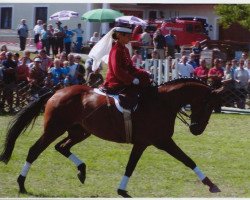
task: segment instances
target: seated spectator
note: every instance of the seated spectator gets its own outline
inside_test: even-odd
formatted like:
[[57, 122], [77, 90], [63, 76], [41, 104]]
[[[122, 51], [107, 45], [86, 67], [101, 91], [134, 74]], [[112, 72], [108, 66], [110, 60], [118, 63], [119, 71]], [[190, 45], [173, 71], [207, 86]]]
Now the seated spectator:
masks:
[[82, 84], [86, 83], [86, 81], [84, 77], [85, 77], [85, 69], [83, 65], [81, 63], [81, 57], [78, 53], [76, 56], [75, 54], [75, 63], [77, 64], [77, 68], [76, 71], [77, 75], [76, 75], [78, 80], [78, 84]]
[[1, 66], [3, 61], [6, 60], [6, 52], [4, 51], [3, 50], [0, 54], [0, 66]]
[[194, 69], [199, 66], [195, 60], [196, 59], [196, 55], [193, 53], [191, 53], [190, 56], [190, 58], [187, 63], [193, 66]]
[[206, 60], [204, 59], [200, 59], [200, 66], [194, 69], [194, 77], [200, 78], [200, 79], [206, 83], [207, 83], [208, 73], [209, 70], [206, 66]]
[[6, 45], [2, 45], [0, 49], [0, 52], [4, 52], [2, 51], [8, 52], [8, 50]]
[[79, 65], [74, 62], [75, 60], [74, 56], [73, 54], [69, 54], [68, 56], [69, 66], [70, 71], [69, 72], [69, 77], [70, 83], [71, 85], [75, 85], [79, 83], [78, 79], [77, 66]]
[[70, 72], [69, 63], [68, 61], [64, 61], [63, 64], [63, 69], [62, 67], [63, 73], [63, 83], [64, 87], [70, 86], [69, 73]]
[[142, 57], [139, 52], [139, 50], [134, 50], [134, 54], [131, 59], [132, 61], [134, 66], [139, 67], [141, 66], [143, 62], [142, 61]]
[[21, 62], [23, 62], [24, 57], [25, 59], [25, 64], [29, 66], [29, 64], [33, 62], [31, 58], [30, 57], [30, 51], [28, 50], [24, 50], [23, 53], [23, 55], [20, 59]]
[[99, 33], [98, 32], [94, 32], [92, 37], [90, 39], [90, 46], [92, 47], [98, 42], [100, 38], [99, 37]]
[[192, 67], [193, 66], [187, 63], [188, 59], [188, 57], [186, 56], [182, 56], [181, 62], [178, 63], [176, 67], [176, 69], [178, 72], [179, 76], [184, 77], [191, 77], [193, 76], [194, 68]]
[[92, 71], [93, 59], [91, 58], [87, 58], [85, 62], [86, 77], [88, 77], [88, 75], [92, 72], [94, 71]]
[[54, 65], [53, 67], [49, 69], [50, 74], [51, 73], [53, 81], [53, 84], [56, 86], [60, 84], [61, 84], [61, 83], [63, 79], [63, 74], [64, 74], [63, 70], [60, 65], [60, 61], [59, 59], [55, 59], [54, 61]]
[[47, 75], [44, 80], [44, 86], [51, 89], [54, 87], [54, 81], [52, 77], [53, 77], [52, 73], [50, 72], [48, 72]]
[[140, 39], [143, 46], [151, 46], [152, 44], [152, 37], [150, 36], [148, 28], [145, 28], [143, 33], [141, 34], [141, 38]]
[[232, 69], [232, 65], [231, 61], [227, 61], [226, 63], [226, 67], [225, 67], [223, 80], [233, 80], [234, 79], [233, 76]]
[[90, 73], [87, 79], [87, 85], [93, 88], [96, 88], [104, 82], [103, 76], [100, 73], [100, 68], [97, 68], [95, 71]]
[[49, 69], [52, 65], [53, 63], [51, 58], [46, 54], [46, 50], [42, 49], [41, 51], [40, 49], [38, 56], [41, 60], [41, 64], [40, 66], [42, 70], [46, 73], [47, 73]]
[[[47, 74], [46, 72], [41, 69], [41, 59], [38, 57], [37, 56], [34, 60], [34, 65], [33, 63], [31, 70], [30, 68], [30, 72], [28, 80], [30, 85], [31, 91], [32, 96], [35, 97], [39, 95], [41, 90], [44, 85], [44, 80]], [[33, 100], [32, 98], [31, 100]]]

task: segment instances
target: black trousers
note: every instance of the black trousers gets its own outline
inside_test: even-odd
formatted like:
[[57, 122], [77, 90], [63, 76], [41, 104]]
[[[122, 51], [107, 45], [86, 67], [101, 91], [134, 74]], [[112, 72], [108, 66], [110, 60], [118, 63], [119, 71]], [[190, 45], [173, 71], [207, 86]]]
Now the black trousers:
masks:
[[23, 50], [21, 51], [25, 50], [26, 44], [26, 37], [23, 37], [19, 36], [20, 44], [20, 50]]

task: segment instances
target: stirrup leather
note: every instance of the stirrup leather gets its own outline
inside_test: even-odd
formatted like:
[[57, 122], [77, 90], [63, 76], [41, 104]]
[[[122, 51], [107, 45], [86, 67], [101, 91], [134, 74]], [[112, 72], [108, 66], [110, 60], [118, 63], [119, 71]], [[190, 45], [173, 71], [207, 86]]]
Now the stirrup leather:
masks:
[[131, 143], [132, 141], [132, 126], [131, 115], [131, 111], [127, 109], [123, 109], [123, 114], [125, 127], [126, 143]]

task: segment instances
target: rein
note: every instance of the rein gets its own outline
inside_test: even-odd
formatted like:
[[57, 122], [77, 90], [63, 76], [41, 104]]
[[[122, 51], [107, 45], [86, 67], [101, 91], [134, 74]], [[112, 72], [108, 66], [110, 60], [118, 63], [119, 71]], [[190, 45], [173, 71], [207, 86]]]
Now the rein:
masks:
[[189, 127], [190, 125], [185, 118], [191, 119], [190, 115], [189, 115], [184, 111], [180, 109], [178, 113], [177, 114], [177, 118], [187, 126]]

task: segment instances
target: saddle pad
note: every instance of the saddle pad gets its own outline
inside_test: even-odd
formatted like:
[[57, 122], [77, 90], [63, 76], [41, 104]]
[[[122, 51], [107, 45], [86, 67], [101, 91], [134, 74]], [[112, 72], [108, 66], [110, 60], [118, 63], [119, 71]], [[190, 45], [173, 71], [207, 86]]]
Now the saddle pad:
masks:
[[113, 95], [107, 94], [101, 91], [97, 88], [94, 88], [93, 91], [98, 94], [101, 95], [105, 95], [103, 96], [109, 95], [107, 96], [113, 98], [117, 109], [122, 113], [123, 113], [123, 108], [120, 106], [119, 101], [119, 95]]

